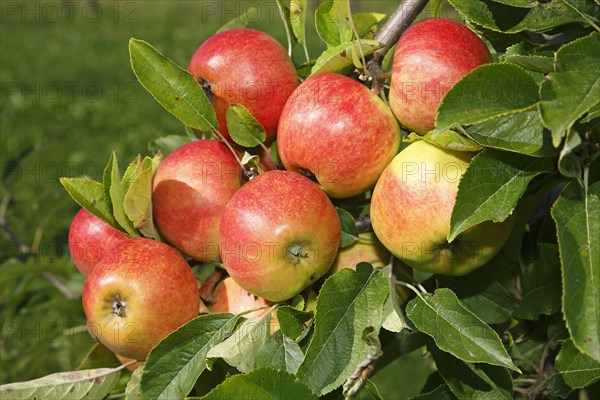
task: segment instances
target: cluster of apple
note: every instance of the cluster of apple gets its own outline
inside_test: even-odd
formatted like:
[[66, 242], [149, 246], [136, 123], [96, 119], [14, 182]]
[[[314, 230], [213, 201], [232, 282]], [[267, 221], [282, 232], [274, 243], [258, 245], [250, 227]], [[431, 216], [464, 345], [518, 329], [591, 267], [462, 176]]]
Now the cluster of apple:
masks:
[[[484, 264], [495, 255], [510, 233], [511, 222], [482, 224], [463, 233], [451, 245], [446, 241], [459, 181], [473, 154], [442, 149], [426, 141], [418, 140], [401, 151], [401, 132], [398, 120], [407, 129], [422, 134], [433, 128], [437, 108], [446, 90], [475, 67], [492, 60], [488, 49], [474, 33], [459, 23], [443, 19], [430, 19], [414, 25], [403, 34], [396, 49], [391, 80], [390, 106], [360, 82], [339, 74], [318, 74], [299, 84], [294, 64], [282, 46], [267, 34], [249, 29], [235, 29], [218, 33], [200, 45], [188, 67], [213, 102], [223, 140], [196, 140], [180, 147], [163, 160], [153, 178], [152, 201], [154, 223], [166, 243], [144, 238], [131, 238], [82, 209], [72, 222], [69, 239], [73, 262], [86, 277], [82, 298], [90, 332], [114, 353], [142, 361], [156, 343], [178, 327], [198, 315], [200, 304], [198, 283], [184, 255], [199, 262], [220, 261], [229, 276], [216, 285], [207, 305], [210, 312], [238, 312], [290, 299], [339, 268], [354, 268], [361, 260], [379, 266], [389, 263], [390, 253], [413, 268], [436, 273], [462, 275]], [[228, 132], [226, 114], [231, 104], [242, 104], [264, 128], [268, 143], [277, 139], [277, 151], [284, 169], [263, 162], [264, 171], [247, 182], [239, 162], [239, 151]], [[354, 245], [340, 249], [341, 222], [331, 199], [349, 198], [373, 189], [370, 210], [374, 234], [362, 234]]]

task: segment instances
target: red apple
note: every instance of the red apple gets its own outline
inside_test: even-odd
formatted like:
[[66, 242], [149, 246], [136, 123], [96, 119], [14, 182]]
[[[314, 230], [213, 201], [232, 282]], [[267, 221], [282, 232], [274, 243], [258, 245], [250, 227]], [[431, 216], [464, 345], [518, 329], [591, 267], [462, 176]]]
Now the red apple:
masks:
[[335, 209], [325, 194], [310, 180], [300, 175], [287, 171], [269, 171], [258, 176], [241, 188], [229, 202], [221, 219], [220, 236], [220, 247], [223, 263], [229, 274], [239, 285], [252, 294], [274, 302], [286, 300], [299, 293], [326, 273], [335, 258], [339, 244], [341, 233], [340, 221]]
[[152, 348], [168, 334], [198, 315], [199, 305], [198, 285], [195, 276], [187, 263], [175, 249], [163, 243], [143, 238], [132, 238], [121, 242], [112, 248], [99, 262], [87, 277], [83, 289], [82, 300], [90, 333], [110, 350], [122, 356], [138, 360], [144, 360]]
[[465, 26], [455, 21], [441, 18], [435, 18], [416, 23], [404, 32], [397, 45], [394, 56], [390, 94], [390, 105], [394, 113], [403, 126], [410, 130], [422, 134], [434, 128], [437, 111], [443, 97], [452, 86], [469, 72], [478, 66], [492, 61], [491, 55], [487, 47], [475, 33]]
[[369, 232], [359, 234], [360, 240], [347, 247], [340, 249], [334, 262], [327, 275], [330, 275], [342, 269], [347, 268], [355, 270], [357, 265], [362, 262], [370, 263], [373, 267], [378, 268], [386, 266], [390, 261], [391, 254], [381, 243], [374, 234]]
[[174, 151], [161, 162], [154, 177], [152, 198], [154, 221], [160, 232], [172, 245], [196, 260], [209, 261], [219, 257], [218, 240], [220, 219], [226, 204], [236, 191], [240, 188], [242, 180], [242, 172], [234, 156], [223, 142], [212, 140], [201, 140], [188, 143]]
[[109, 248], [130, 236], [114, 228], [104, 221], [82, 208], [75, 216], [70, 226], [68, 241], [70, 253], [74, 263], [77, 268], [84, 276], [88, 274], [98, 262]]
[[400, 152], [383, 173], [374, 190], [371, 205], [371, 220], [375, 233], [384, 246], [403, 262], [413, 268], [429, 272], [455, 276], [463, 275], [480, 267], [492, 259], [505, 243], [511, 232], [514, 220], [510, 218], [501, 223], [485, 222], [472, 227], [458, 235], [450, 244], [447, 239], [450, 229], [450, 221], [458, 190], [459, 182], [474, 153], [453, 151], [439, 147], [422, 140], [413, 143]]
[[200, 45], [192, 57], [188, 69], [204, 87], [209, 87], [213, 97], [220, 131], [225, 137], [229, 138], [226, 122], [226, 112], [230, 104], [241, 104], [252, 114], [265, 129], [267, 136], [267, 141], [272, 140], [275, 136], [281, 111], [287, 99], [297, 86], [297, 78], [294, 64], [283, 47], [274, 39], [266, 33], [250, 29], [233, 29], [216, 34]]
[[353, 196], [365, 191], [373, 186], [384, 169], [398, 151], [400, 142], [400, 130], [392, 113], [383, 101], [366, 87], [350, 78], [336, 74], [321, 74], [308, 79], [294, 92], [284, 107], [279, 124], [277, 140], [279, 155], [286, 169], [315, 177], [319, 185], [330, 197], [343, 198]]
[[[208, 308], [211, 313], [224, 313], [239, 314], [248, 310], [271, 304], [271, 303], [250, 293], [237, 284], [231, 277], [225, 277], [215, 288], [213, 292], [213, 303]], [[268, 313], [268, 308], [264, 308], [250, 313], [244, 314], [244, 318], [256, 318]]]

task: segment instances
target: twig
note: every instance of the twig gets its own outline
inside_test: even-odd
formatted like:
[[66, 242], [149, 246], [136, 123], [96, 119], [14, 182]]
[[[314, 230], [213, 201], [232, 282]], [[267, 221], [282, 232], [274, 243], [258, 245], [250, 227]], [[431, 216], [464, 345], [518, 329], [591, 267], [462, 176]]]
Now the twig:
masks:
[[370, 215], [362, 215], [355, 218], [355, 220], [356, 226], [359, 233], [371, 232], [373, 229], [371, 224], [371, 220]]
[[46, 279], [69, 300], [71, 300], [75, 298], [75, 297], [71, 291], [69, 290], [67, 286], [66, 286], [52, 274], [47, 272], [45, 272], [41, 275]]
[[343, 395], [345, 400], [352, 399], [355, 395], [365, 383], [374, 369], [374, 362], [383, 355], [383, 351], [381, 349], [381, 344], [377, 335], [372, 327], [367, 327], [363, 333], [363, 338], [369, 345], [369, 349], [366, 356], [357, 367], [353, 374], [349, 377], [348, 377], [343, 386]]

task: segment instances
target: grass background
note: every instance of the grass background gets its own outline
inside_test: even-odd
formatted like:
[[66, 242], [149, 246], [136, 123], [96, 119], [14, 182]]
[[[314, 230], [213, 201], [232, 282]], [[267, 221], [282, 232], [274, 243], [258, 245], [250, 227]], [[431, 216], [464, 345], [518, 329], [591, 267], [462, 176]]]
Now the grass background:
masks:
[[[93, 344], [86, 331], [80, 296], [83, 280], [71, 262], [66, 245], [69, 225], [78, 208], [58, 183], [61, 176], [88, 176], [98, 179], [110, 153], [114, 149], [123, 165], [139, 153], [150, 154], [148, 143], [161, 136], [183, 132], [183, 126], [160, 106], [137, 82], [129, 64], [128, 39], [133, 36], [147, 41], [184, 68], [197, 46], [226, 22], [253, 5], [258, 8], [259, 18], [250, 27], [268, 32], [286, 46], [285, 34], [273, 1], [189, 1], [53, 1], [41, 2], [1, 1], [0, 48], [0, 71], [1, 83], [0, 138], [1, 184], [0, 214], [2, 225], [0, 267], [0, 322], [2, 328], [0, 342], [0, 384], [31, 379], [55, 372], [73, 370]], [[386, 390], [398, 397], [398, 376], [407, 376], [406, 396], [417, 393], [427, 375], [415, 376], [412, 366], [422, 358], [412, 355], [403, 363], [394, 362], [374, 378], [385, 396]], [[352, 11], [374, 11], [388, 13], [396, 7], [397, 1], [352, 1]], [[311, 27], [308, 32], [311, 58], [316, 58], [324, 47]], [[303, 50], [296, 48], [293, 56], [297, 64], [304, 62]], [[310, 1], [312, 15], [318, 2]], [[401, 370], [412, 371], [412, 375], [402, 374]]]

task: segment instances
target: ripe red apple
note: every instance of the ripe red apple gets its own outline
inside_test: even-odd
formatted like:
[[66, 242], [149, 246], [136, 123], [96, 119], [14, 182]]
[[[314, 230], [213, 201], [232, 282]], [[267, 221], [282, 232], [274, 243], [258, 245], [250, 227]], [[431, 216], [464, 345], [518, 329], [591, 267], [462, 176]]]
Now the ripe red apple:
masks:
[[[213, 293], [213, 297], [214, 303], [208, 306], [210, 313], [224, 313], [239, 314], [248, 310], [271, 304], [271, 303], [250, 293], [237, 284], [231, 277], [227, 277], [215, 286]], [[257, 318], [267, 313], [269, 308], [266, 308], [249, 313], [243, 315], [247, 318]]]
[[226, 204], [236, 191], [240, 188], [242, 180], [242, 172], [234, 156], [223, 142], [212, 140], [202, 140], [191, 142], [177, 149], [164, 159], [159, 166], [154, 177], [152, 198], [154, 221], [160, 233], [175, 247], [196, 260], [209, 261], [219, 257], [218, 240], [220, 219]]
[[199, 305], [198, 285], [195, 276], [187, 263], [175, 249], [163, 243], [143, 238], [133, 238], [121, 242], [115, 246], [104, 256], [87, 277], [83, 288], [82, 299], [90, 333], [110, 350], [122, 356], [143, 361], [152, 348], [171, 332], [198, 315]]
[[287, 171], [268, 171], [255, 178], [241, 188], [230, 200], [221, 219], [220, 236], [220, 247], [223, 263], [229, 274], [239, 285], [252, 294], [274, 302], [286, 300], [296, 295], [327, 272], [336, 255], [341, 235], [341, 224], [335, 209], [325, 194], [310, 180], [300, 175]]
[[334, 262], [327, 275], [333, 274], [341, 269], [348, 268], [355, 270], [357, 265], [362, 262], [366, 262], [371, 264], [375, 268], [383, 267], [389, 263], [391, 255], [389, 251], [385, 248], [373, 233], [368, 232], [358, 234], [361, 239], [347, 247], [340, 249]]
[[226, 123], [226, 112], [230, 104], [241, 104], [256, 118], [266, 131], [268, 141], [272, 140], [275, 136], [281, 111], [287, 99], [297, 86], [298, 82], [294, 65], [286, 51], [277, 41], [267, 34], [259, 31], [244, 28], [228, 30], [214, 35], [199, 46], [191, 59], [188, 70], [204, 87], [208, 87], [212, 94], [220, 132], [229, 139]]
[[70, 226], [68, 241], [69, 248], [71, 256], [76, 267], [84, 276], [88, 274], [99, 261], [108, 249], [119, 242], [130, 237], [122, 232], [117, 230], [104, 221], [82, 208], [75, 216]]
[[397, 45], [394, 56], [390, 94], [390, 105], [394, 113], [403, 126], [410, 130], [422, 134], [434, 128], [437, 111], [443, 97], [452, 86], [469, 72], [478, 66], [492, 61], [491, 54], [480, 38], [467, 27], [455, 21], [441, 18], [435, 18], [422, 21], [413, 25], [403, 33]]
[[494, 257], [508, 239], [513, 226], [513, 219], [510, 218], [501, 223], [483, 222], [461, 233], [452, 243], [446, 241], [450, 230], [450, 220], [456, 197], [459, 182], [474, 153], [452, 151], [438, 147], [423, 140], [411, 144], [399, 153], [382, 174], [374, 190], [371, 205], [371, 222], [377, 236], [387, 249], [402, 261], [411, 267], [428, 272], [457, 276], [462, 275], [482, 266]]
[[384, 102], [366, 87], [350, 78], [336, 74], [322, 74], [309, 78], [294, 92], [284, 107], [278, 129], [278, 147], [279, 155], [286, 169], [308, 175], [314, 175], [319, 185], [330, 197], [341, 198], [353, 196], [365, 191], [373, 186], [383, 170], [398, 152], [400, 140], [400, 131], [394, 116]]

